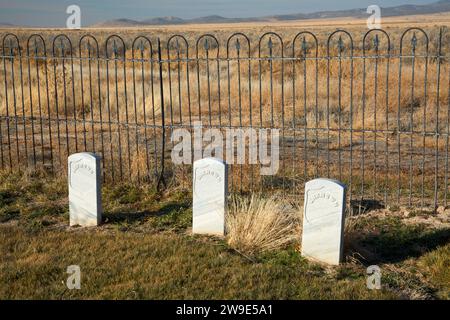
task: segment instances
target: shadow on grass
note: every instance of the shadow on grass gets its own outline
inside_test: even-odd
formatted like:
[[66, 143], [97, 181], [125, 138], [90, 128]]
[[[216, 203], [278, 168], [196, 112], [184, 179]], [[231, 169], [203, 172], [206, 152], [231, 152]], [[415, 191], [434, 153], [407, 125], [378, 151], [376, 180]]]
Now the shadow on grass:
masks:
[[450, 242], [450, 228], [438, 229], [428, 229], [423, 226], [415, 225], [394, 224], [390, 226], [382, 226], [379, 230], [361, 236], [356, 239], [356, 243], [352, 246], [351, 251], [360, 253], [364, 258], [365, 262], [370, 263], [397, 263], [412, 258], [418, 257]]
[[384, 209], [385, 205], [380, 201], [372, 199], [363, 199], [361, 200], [351, 200], [350, 205], [352, 215], [355, 215], [364, 214], [374, 210]]
[[133, 223], [146, 221], [145, 220], [150, 217], [161, 217], [172, 214], [179, 211], [181, 209], [185, 210], [190, 207], [188, 203], [176, 203], [172, 202], [166, 204], [157, 210], [148, 210], [133, 212], [107, 212], [103, 214], [103, 218], [104, 222], [109, 223]]

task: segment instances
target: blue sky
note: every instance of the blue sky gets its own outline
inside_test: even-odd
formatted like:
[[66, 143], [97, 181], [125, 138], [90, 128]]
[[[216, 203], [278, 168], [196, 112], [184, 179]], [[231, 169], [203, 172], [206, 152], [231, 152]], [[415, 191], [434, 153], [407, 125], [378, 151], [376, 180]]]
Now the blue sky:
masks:
[[227, 17], [248, 17], [292, 13], [304, 13], [328, 10], [335, 10], [367, 7], [369, 5], [375, 4], [385, 7], [409, 3], [414, 4], [423, 4], [435, 2], [435, 0], [318, 0], [0, 0], [0, 23], [10, 23], [18, 25], [57, 27], [64, 27], [67, 18], [66, 7], [72, 4], [80, 5], [82, 15], [82, 27], [98, 22], [118, 18], [126, 18], [140, 20], [163, 16], [176, 16], [182, 18], [192, 18], [215, 14]]

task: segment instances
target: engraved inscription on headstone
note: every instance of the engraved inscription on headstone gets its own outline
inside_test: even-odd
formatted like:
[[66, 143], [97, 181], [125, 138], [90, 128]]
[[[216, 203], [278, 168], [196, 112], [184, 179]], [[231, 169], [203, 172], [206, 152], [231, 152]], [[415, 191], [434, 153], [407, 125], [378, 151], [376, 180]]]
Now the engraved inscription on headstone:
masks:
[[343, 238], [345, 215], [345, 186], [339, 182], [334, 180], [320, 178], [306, 182], [305, 192], [302, 239], [302, 255], [317, 261], [324, 262], [329, 264], [336, 265], [340, 263], [342, 259], [343, 243]]
[[225, 216], [227, 192], [227, 165], [222, 160], [215, 158], [206, 158], [194, 162], [193, 169], [193, 233], [202, 234], [224, 235], [225, 224], [224, 220]]
[[83, 226], [98, 226], [101, 222], [102, 207], [101, 198], [101, 185], [100, 158], [92, 153], [85, 152], [73, 154], [68, 158], [68, 174], [69, 196], [70, 226], [78, 225]]

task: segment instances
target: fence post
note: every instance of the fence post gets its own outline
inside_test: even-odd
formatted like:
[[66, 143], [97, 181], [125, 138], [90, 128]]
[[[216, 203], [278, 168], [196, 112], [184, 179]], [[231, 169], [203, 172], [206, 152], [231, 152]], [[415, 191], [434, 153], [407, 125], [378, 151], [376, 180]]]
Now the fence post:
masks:
[[164, 97], [164, 93], [162, 67], [162, 60], [161, 47], [160, 38], [158, 38], [158, 59], [159, 69], [160, 91], [160, 106], [161, 110], [162, 132], [162, 140], [161, 145], [162, 143], [161, 158], [161, 170], [160, 174], [158, 178], [157, 186], [157, 190], [160, 191], [162, 186], [166, 187], [166, 182], [164, 177], [165, 163], [165, 114]]

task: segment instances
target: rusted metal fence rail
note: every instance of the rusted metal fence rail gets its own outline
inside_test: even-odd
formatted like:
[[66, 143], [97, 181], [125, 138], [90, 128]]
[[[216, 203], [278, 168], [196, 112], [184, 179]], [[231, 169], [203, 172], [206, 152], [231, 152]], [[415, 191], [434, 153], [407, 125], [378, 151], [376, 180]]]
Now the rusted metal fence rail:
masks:
[[190, 166], [176, 166], [171, 161], [170, 152], [174, 144], [170, 139], [173, 129], [180, 128], [192, 129], [199, 120], [204, 128], [264, 128], [280, 130], [280, 167], [276, 176], [260, 176], [258, 165], [234, 164], [230, 171], [230, 187], [235, 190], [281, 190], [287, 194], [301, 194], [304, 181], [320, 176], [339, 179], [349, 186], [349, 201], [353, 204], [408, 205], [434, 208], [447, 205], [449, 177], [450, 88], [449, 65], [449, 35], [443, 27], [436, 35], [417, 28], [406, 29], [394, 42], [384, 30], [371, 30], [354, 41], [353, 35], [344, 30], [336, 30], [323, 39], [308, 31], [299, 32], [293, 39], [283, 39], [278, 33], [268, 32], [254, 40], [240, 32], [221, 40], [209, 33], [192, 40], [178, 34], [163, 40], [152, 35], [126, 39], [113, 34], [100, 41], [92, 35], [84, 35], [76, 39], [62, 33], [47, 40], [41, 33], [20, 37], [10, 33], [2, 35], [0, 77], [0, 166], [6, 170], [34, 170], [41, 168], [60, 174], [65, 173], [68, 154], [83, 151], [96, 152], [102, 156], [103, 174], [106, 180], [150, 181], [161, 187], [170, 183], [190, 186]]

